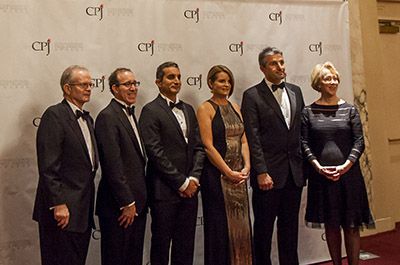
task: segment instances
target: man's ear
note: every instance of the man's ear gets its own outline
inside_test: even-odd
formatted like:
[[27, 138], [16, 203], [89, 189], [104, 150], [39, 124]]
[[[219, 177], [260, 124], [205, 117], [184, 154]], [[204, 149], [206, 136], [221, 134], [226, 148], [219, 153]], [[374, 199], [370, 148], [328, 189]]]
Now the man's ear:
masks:
[[71, 86], [68, 84], [64, 84], [63, 89], [63, 90], [66, 95], [70, 95], [71, 91]]
[[113, 84], [111, 88], [115, 96], [116, 93], [117, 95], [118, 93], [118, 88], [116, 84], [114, 84], [114, 86]]

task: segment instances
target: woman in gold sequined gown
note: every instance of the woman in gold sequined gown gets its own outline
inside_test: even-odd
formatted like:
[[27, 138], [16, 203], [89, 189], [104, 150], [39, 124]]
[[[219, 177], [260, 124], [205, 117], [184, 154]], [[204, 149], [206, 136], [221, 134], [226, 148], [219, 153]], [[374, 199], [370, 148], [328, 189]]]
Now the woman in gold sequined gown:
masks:
[[207, 82], [213, 96], [199, 107], [197, 114], [201, 136], [207, 156], [204, 165], [203, 173], [200, 179], [204, 221], [205, 265], [219, 265], [252, 265], [252, 247], [248, 197], [246, 181], [250, 170], [250, 164], [249, 151], [240, 110], [237, 104], [229, 102], [228, 97], [233, 93], [234, 81], [233, 74], [226, 66], [216, 65], [211, 68], [207, 77]]

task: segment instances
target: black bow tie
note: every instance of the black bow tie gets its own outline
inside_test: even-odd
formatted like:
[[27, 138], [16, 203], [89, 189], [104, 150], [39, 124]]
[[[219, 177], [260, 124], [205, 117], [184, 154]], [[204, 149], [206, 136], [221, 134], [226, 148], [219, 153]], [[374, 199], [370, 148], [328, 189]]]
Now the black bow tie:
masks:
[[134, 111], [135, 107], [133, 104], [132, 107], [129, 107], [117, 101], [116, 101], [122, 108], [126, 110], [128, 115], [134, 116]]
[[130, 107], [124, 106], [127, 111], [128, 115], [134, 116], [134, 112], [135, 106]]
[[285, 86], [285, 82], [283, 82], [278, 85], [272, 84], [272, 90], [274, 93], [277, 89], [281, 88], [279, 89], [283, 89]]
[[88, 120], [90, 116], [88, 111], [82, 110], [84, 111], [76, 110], [76, 119], [78, 119], [82, 117], [84, 120]]
[[170, 108], [173, 109], [175, 107], [179, 109], [183, 110], [183, 108], [182, 101], [180, 101], [176, 103], [173, 103], [172, 100], [169, 104]]

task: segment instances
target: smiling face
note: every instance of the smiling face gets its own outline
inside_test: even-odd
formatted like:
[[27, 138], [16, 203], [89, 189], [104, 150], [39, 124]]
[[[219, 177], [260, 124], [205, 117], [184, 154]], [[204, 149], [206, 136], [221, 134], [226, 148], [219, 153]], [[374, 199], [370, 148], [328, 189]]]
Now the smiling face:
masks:
[[82, 109], [84, 103], [88, 102], [90, 100], [91, 90], [91, 84], [92, 82], [91, 77], [88, 71], [83, 69], [74, 69], [72, 72], [72, 77], [70, 83], [63, 86], [64, 93], [64, 97], [74, 104], [79, 108]]
[[220, 72], [216, 74], [216, 77], [214, 81], [209, 80], [209, 85], [214, 96], [227, 98], [230, 94], [231, 88], [232, 88], [231, 79], [227, 73], [225, 72]]
[[274, 84], [280, 84], [282, 79], [284, 79], [286, 75], [285, 72], [285, 65], [284, 60], [282, 54], [278, 53], [277, 54], [267, 55], [265, 58], [265, 66], [260, 65], [260, 69], [264, 74], [267, 80], [273, 83]]
[[[125, 72], [119, 72], [117, 76], [118, 82], [118, 84], [113, 84], [112, 89], [116, 98], [124, 102], [129, 106], [135, 103], [138, 91], [138, 87], [132, 84], [136, 82], [136, 80], [132, 72], [128, 71], [123, 71]], [[126, 84], [130, 84], [129, 88]]]
[[321, 80], [320, 84], [321, 92], [322, 96], [329, 97], [337, 96], [336, 95], [337, 90], [338, 88], [339, 82], [338, 75], [326, 68], [324, 68], [321, 72]]
[[156, 79], [156, 84], [159, 88], [161, 94], [162, 94], [171, 100], [175, 102], [176, 98], [176, 95], [180, 92], [181, 86], [181, 76], [180, 71], [178, 68], [174, 67], [168, 67], [163, 69], [164, 73], [162, 80]]

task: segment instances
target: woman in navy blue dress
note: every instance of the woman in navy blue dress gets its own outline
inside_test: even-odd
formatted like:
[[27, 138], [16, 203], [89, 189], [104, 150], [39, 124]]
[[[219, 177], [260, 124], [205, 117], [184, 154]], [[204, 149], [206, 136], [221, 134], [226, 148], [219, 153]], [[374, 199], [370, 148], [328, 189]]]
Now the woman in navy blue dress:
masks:
[[302, 126], [302, 148], [309, 162], [308, 179], [308, 197], [306, 215], [307, 226], [315, 228], [325, 227], [327, 243], [333, 264], [341, 264], [341, 227], [343, 230], [348, 262], [351, 265], [358, 264], [360, 247], [360, 227], [374, 228], [374, 222], [371, 215], [364, 180], [360, 168], [359, 159], [364, 149], [364, 141], [360, 116], [355, 106], [348, 103], [338, 97], [336, 93], [340, 82], [340, 75], [330, 61], [325, 63], [316, 65], [311, 75], [312, 88], [321, 93], [320, 99], [304, 108]]

